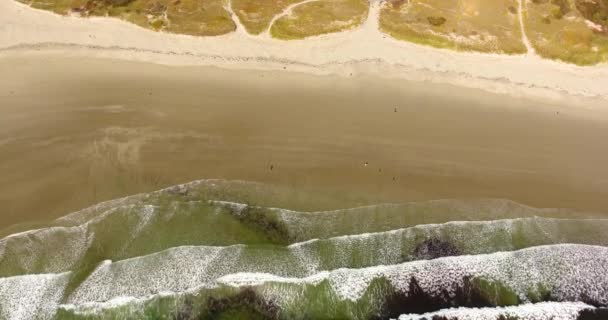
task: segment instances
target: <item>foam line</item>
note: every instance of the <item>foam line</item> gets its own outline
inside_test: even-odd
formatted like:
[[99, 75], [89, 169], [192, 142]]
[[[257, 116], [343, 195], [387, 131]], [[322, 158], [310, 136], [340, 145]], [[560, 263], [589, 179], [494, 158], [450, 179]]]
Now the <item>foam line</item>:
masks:
[[69, 278], [69, 273], [51, 274], [29, 275], [4, 278], [0, 278], [0, 319], [14, 320], [47, 319], [52, 319], [57, 308]]
[[[292, 244], [286, 247], [280, 245], [260, 248], [253, 246], [238, 247], [240, 252], [246, 253], [247, 257], [240, 260], [241, 271], [260, 270], [267, 272], [281, 271], [285, 274], [283, 270], [264, 267], [268, 263], [259, 263], [261, 258], [274, 259], [292, 267], [292, 275], [302, 276], [321, 271], [347, 267], [355, 268], [383, 264], [396, 264], [406, 261], [436, 258], [441, 256], [490, 253], [497, 251], [511, 251], [520, 248], [547, 244], [570, 243], [604, 245], [608, 246], [608, 219], [555, 219], [538, 217], [487, 221], [454, 221], [441, 224], [428, 224], [388, 231], [310, 240]], [[69, 271], [86, 259], [87, 250], [105, 242], [106, 237], [95, 234], [96, 225], [86, 225], [75, 227], [55, 227], [17, 238], [0, 241], [0, 249], [4, 248], [5, 263], [0, 268], [0, 274], [23, 273], [52, 273]], [[154, 207], [147, 206], [126, 214], [135, 219], [128, 232], [134, 238], [148, 229], [155, 230], [151, 215], [158, 213]], [[145, 249], [132, 250], [125, 258], [138, 257], [144, 259], [146, 255], [153, 253]], [[130, 244], [119, 241], [113, 251], [120, 252], [128, 249]], [[203, 240], [200, 250], [205, 251], [208, 246]], [[182, 239], [182, 244], [190, 243], [193, 239]], [[193, 246], [187, 250], [199, 250]], [[227, 246], [223, 250], [234, 250]], [[175, 233], [181, 232], [176, 228]]]
[[581, 302], [543, 302], [535, 304], [527, 304], [515, 306], [490, 308], [454, 308], [430, 313], [420, 314], [411, 314], [401, 315], [397, 320], [413, 320], [434, 319], [434, 317], [443, 317], [448, 319], [461, 320], [495, 320], [515, 318], [521, 320], [576, 320], [582, 310], [591, 310], [596, 308]]
[[[514, 291], [523, 302], [527, 301], [529, 292], [536, 290], [538, 284], [551, 288], [552, 295], [559, 301], [571, 301], [592, 300], [603, 305], [608, 303], [608, 254], [608, 248], [597, 246], [563, 244], [535, 247], [512, 252], [503, 252], [481, 255], [470, 255], [409, 262], [396, 265], [379, 266], [357, 269], [339, 269], [321, 272], [305, 277], [291, 277], [259, 272], [247, 272], [233, 273], [231, 263], [238, 259], [233, 252], [223, 252], [219, 249], [209, 249], [212, 254], [201, 254], [190, 249], [174, 251], [153, 258], [139, 259], [104, 265], [97, 270], [77, 289], [68, 302], [74, 304], [109, 300], [121, 296], [145, 297], [155, 292], [170, 291], [178, 293], [198, 287], [215, 287], [219, 285], [238, 287], [277, 284], [315, 285], [327, 280], [339, 299], [355, 301], [361, 298], [373, 279], [385, 278], [399, 291], [408, 293], [410, 278], [416, 278], [423, 290], [430, 292], [438, 290], [454, 290], [455, 285], [462, 285], [464, 277], [479, 277], [501, 282]], [[277, 293], [278, 299], [293, 299], [287, 292]], [[182, 275], [176, 279], [175, 274]]]

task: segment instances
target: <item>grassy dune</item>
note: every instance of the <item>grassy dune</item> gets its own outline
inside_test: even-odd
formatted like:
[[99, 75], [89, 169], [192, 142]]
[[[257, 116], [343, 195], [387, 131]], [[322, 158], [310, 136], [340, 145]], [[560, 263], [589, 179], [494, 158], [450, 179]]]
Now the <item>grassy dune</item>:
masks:
[[414, 0], [407, 2], [403, 0], [389, 1], [381, 10], [380, 23], [381, 30], [398, 39], [409, 41], [441, 48], [487, 52], [498, 52], [512, 54], [524, 53], [526, 49], [522, 41], [518, 18], [517, 1], [513, 0], [470, 0], [452, 1], [430, 0]]
[[556, 59], [581, 65], [589, 65], [608, 60], [608, 2], [599, 0], [532, 0], [527, 2], [527, 11], [524, 17], [526, 32], [533, 46], [539, 55], [546, 58]]
[[291, 13], [280, 18], [273, 24], [270, 31], [273, 37], [281, 39], [300, 39], [317, 35], [342, 31], [361, 25], [366, 19], [369, 8], [367, 0], [320, 0], [300, 5], [293, 9]]
[[282, 13], [288, 6], [304, 1], [305, 0], [232, 0], [231, 2], [233, 10], [238, 17], [240, 21], [249, 33], [254, 34], [260, 34], [268, 29], [273, 18], [277, 15]]
[[[431, 0], [386, 0], [382, 5], [379, 18], [380, 30], [397, 39], [435, 47], [455, 50], [513, 54], [522, 54], [528, 52], [524, 40], [526, 36], [537, 53], [543, 57], [581, 65], [590, 65], [608, 61], [608, 3], [604, 0], [523, 0], [521, 12], [519, 0], [463, 0], [453, 1]], [[272, 37], [285, 40], [300, 39], [323, 34], [339, 32], [360, 26], [369, 14], [369, 0], [318, 0], [314, 1], [296, 0], [210, 0], [206, 1], [184, 0], [17, 0], [37, 8], [65, 15], [96, 16], [107, 16], [116, 17], [152, 30], [199, 36], [215, 36], [232, 32], [237, 28], [234, 19], [238, 19], [249, 34], [258, 35], [269, 30]], [[526, 34], [522, 36], [521, 20]]]
[[75, 14], [86, 17], [91, 16], [110, 16], [119, 18], [146, 28], [176, 33], [200, 36], [209, 36], [225, 34], [235, 30], [235, 25], [226, 7], [227, 3], [223, 0], [208, 0], [204, 1], [186, 0], [53, 0], [34, 0], [30, 1], [21, 1], [31, 5], [32, 7], [51, 11], [61, 14]]

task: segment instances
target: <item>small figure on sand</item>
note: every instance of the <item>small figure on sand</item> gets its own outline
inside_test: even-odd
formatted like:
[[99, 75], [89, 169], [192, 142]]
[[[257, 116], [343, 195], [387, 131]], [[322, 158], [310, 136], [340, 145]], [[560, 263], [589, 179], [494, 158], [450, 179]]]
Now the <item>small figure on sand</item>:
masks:
[[271, 172], [274, 168], [274, 166], [272, 163], [270, 166], [270, 170]]
[[367, 167], [368, 166], [368, 162], [366, 162], [368, 161], [364, 162], [364, 167]]

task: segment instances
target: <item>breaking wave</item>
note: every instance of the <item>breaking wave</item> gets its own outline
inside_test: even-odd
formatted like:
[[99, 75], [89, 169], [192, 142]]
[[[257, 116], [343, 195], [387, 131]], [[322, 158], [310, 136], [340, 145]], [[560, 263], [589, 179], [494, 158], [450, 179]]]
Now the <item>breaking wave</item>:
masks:
[[224, 315], [245, 314], [264, 319], [306, 319], [329, 318], [372, 319], [498, 319], [502, 316], [517, 319], [551, 319], [551, 315], [563, 315], [563, 319], [576, 319], [604, 311], [608, 304], [608, 222], [600, 215], [561, 209], [538, 209], [501, 199], [445, 200], [387, 204], [367, 204], [352, 208], [332, 208], [331, 201], [278, 187], [242, 181], [202, 180], [153, 192], [105, 202], [68, 215], [45, 227], [0, 238], [0, 318], [5, 319], [191, 319], [214, 319]]

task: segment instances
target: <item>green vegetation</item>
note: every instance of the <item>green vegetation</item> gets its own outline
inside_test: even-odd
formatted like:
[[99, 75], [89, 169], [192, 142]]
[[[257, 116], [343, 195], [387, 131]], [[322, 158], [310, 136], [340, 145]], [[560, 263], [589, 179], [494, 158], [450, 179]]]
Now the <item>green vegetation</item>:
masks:
[[436, 26], [440, 26], [446, 22], [446, 19], [443, 17], [437, 17], [431, 16], [426, 18], [431, 25]]
[[227, 3], [223, 0], [208, 0], [204, 1], [188, 0], [54, 0], [49, 2], [42, 0], [35, 0], [28, 2], [32, 7], [51, 11], [61, 14], [75, 14], [86, 17], [91, 16], [107, 16], [116, 17], [150, 29], [197, 36], [211, 36], [224, 34], [234, 31], [236, 27], [226, 7]]
[[231, 2], [233, 10], [238, 17], [240, 21], [250, 34], [260, 34], [268, 29], [273, 18], [284, 11], [289, 6], [303, 1], [305, 0], [232, 0]]
[[[29, 4], [33, 7], [65, 15], [70, 14], [86, 17], [93, 16], [105, 16], [116, 17], [153, 30], [200, 36], [214, 36], [232, 32], [237, 28], [227, 7], [230, 6], [247, 31], [252, 34], [260, 34], [268, 29], [272, 20], [284, 13], [289, 6], [305, 1], [303, 0], [212, 0], [206, 1], [184, 0], [54, 0], [50, 1], [40, 0], [27, 1], [18, 0]], [[341, 31], [361, 24], [365, 19], [369, 6], [367, 0], [320, 0], [298, 6], [289, 14], [281, 17], [272, 27], [272, 34], [281, 39], [297, 39], [322, 34]]]
[[271, 33], [273, 37], [281, 39], [300, 39], [312, 36], [342, 31], [356, 27], [362, 24], [365, 20], [367, 16], [369, 8], [367, 0], [320, 0], [300, 5], [293, 9], [291, 13], [280, 18], [271, 26]]
[[458, 50], [468, 50], [484, 52], [494, 52], [512, 54], [518, 54], [526, 52], [521, 36], [516, 7], [518, 2], [514, 0], [470, 0], [452, 1], [430, 0], [391, 0], [381, 9], [380, 18], [380, 27], [382, 31], [387, 33], [395, 38], [440, 48], [446, 48]]
[[527, 9], [524, 15], [524, 22], [527, 35], [536, 51], [542, 57], [560, 60], [581, 65], [590, 65], [602, 62], [608, 61], [608, 2], [599, 0], [533, 0], [527, 3]]
[[[540, 56], [581, 65], [589, 65], [608, 61], [608, 1], [601, 0], [523, 0], [523, 12], [519, 12], [519, 0], [464, 0], [454, 1], [432, 0], [388, 0], [381, 9], [379, 20], [381, 30], [395, 38], [420, 44], [456, 50], [514, 54], [521, 54], [527, 52], [521, 32], [520, 17], [532, 46]], [[198, 36], [215, 36], [232, 32], [237, 28], [233, 19], [238, 18], [249, 34], [257, 35], [269, 30], [272, 37], [285, 40], [299, 39], [347, 30], [361, 25], [366, 19], [369, 9], [369, 0], [319, 0], [308, 2], [304, 0], [211, 0], [205, 1], [183, 0], [18, 0], [29, 4], [33, 7], [63, 14], [116, 17], [149, 29]], [[229, 5], [236, 16], [231, 17]]]

